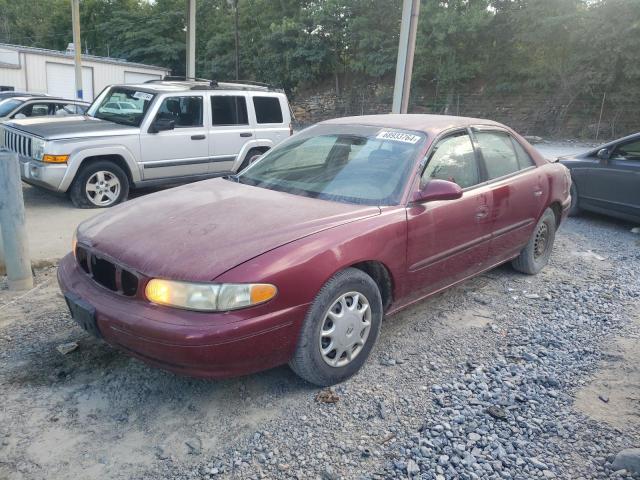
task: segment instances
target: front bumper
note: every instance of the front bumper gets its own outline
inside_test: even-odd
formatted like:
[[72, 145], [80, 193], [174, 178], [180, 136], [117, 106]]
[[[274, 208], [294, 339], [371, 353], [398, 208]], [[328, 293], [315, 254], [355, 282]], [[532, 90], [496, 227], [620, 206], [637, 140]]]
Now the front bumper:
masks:
[[60, 186], [68, 168], [67, 164], [46, 164], [24, 156], [19, 156], [21, 176], [22, 180], [27, 183], [55, 191], [60, 191]]
[[141, 299], [126, 297], [98, 285], [79, 267], [73, 255], [69, 254], [61, 261], [58, 271], [58, 282], [63, 293], [77, 296], [94, 307], [98, 327], [103, 338], [106, 342], [147, 363], [164, 369], [191, 376], [213, 378], [222, 378], [253, 373], [287, 363], [293, 354], [301, 325], [309, 305], [301, 305], [265, 313], [264, 305], [260, 314], [256, 316], [256, 307], [227, 313], [200, 313], [158, 306]]

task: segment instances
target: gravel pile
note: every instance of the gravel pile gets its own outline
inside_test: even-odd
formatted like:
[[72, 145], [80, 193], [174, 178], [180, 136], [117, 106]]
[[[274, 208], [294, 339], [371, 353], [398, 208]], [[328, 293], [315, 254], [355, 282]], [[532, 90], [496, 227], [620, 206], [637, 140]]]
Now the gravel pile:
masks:
[[[625, 447], [640, 446], [636, 429], [622, 431], [589, 418], [574, 408], [573, 394], [607, 357], [606, 347], [616, 335], [639, 336], [638, 326], [629, 321], [630, 309], [638, 308], [640, 256], [636, 241], [626, 228], [608, 229], [588, 219], [572, 220], [559, 237], [552, 263], [542, 275], [527, 277], [510, 272], [506, 266], [489, 276], [487, 288], [474, 288], [432, 301], [441, 310], [482, 307], [490, 319], [481, 330], [434, 332], [433, 344], [423, 344], [423, 349], [411, 350], [421, 343], [407, 337], [396, 343], [384, 329], [382, 337], [392, 344], [376, 349], [379, 364], [333, 390], [340, 401], [292, 410], [287, 418], [276, 421], [226, 452], [183, 475], [192, 478], [386, 478], [459, 479], [606, 478], [640, 478], [614, 464], [616, 454]], [[436, 312], [428, 321], [441, 317], [443, 312]], [[608, 402], [607, 396], [594, 400]]]

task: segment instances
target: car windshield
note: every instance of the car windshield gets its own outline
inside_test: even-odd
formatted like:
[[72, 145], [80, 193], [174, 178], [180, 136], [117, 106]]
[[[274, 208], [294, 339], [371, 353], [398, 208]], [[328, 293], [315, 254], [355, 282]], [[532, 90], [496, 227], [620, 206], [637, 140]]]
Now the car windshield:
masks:
[[0, 117], [4, 117], [10, 113], [18, 106], [24, 102], [21, 100], [10, 99], [0, 100]]
[[304, 196], [341, 202], [374, 205], [391, 205], [398, 204], [412, 166], [426, 139], [425, 135], [418, 132], [379, 127], [356, 125], [318, 125], [303, 131], [271, 150], [259, 160], [233, 178], [242, 183]]
[[[129, 126], [139, 126], [156, 94], [136, 90], [131, 88], [118, 87], [114, 87], [106, 90], [97, 98], [89, 108], [87, 115], [97, 118]], [[119, 109], [118, 104], [122, 102], [126, 102], [126, 109]]]

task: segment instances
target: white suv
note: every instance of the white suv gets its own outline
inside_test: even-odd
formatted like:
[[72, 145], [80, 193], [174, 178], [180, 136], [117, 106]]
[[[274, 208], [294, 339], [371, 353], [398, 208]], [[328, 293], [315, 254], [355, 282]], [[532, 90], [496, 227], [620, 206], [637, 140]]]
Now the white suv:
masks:
[[245, 167], [252, 160], [292, 134], [290, 107], [284, 92], [263, 84], [245, 83], [221, 83], [205, 80], [180, 80], [174, 76], [137, 85], [114, 85], [107, 88], [98, 96], [84, 116], [70, 116], [62, 118], [13, 120], [2, 125], [0, 144], [20, 155], [22, 177], [25, 182], [60, 192], [68, 192], [74, 204], [79, 207], [109, 207], [126, 199], [129, 189], [162, 184], [174, 184], [233, 173]]

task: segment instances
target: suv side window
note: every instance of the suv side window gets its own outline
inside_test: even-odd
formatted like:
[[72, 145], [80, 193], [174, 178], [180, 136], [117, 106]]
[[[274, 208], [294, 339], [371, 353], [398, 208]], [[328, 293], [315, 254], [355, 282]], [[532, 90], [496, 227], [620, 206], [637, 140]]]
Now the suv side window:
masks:
[[246, 101], [245, 96], [219, 95], [211, 95], [212, 125], [216, 126], [229, 125], [248, 125], [248, 119]]
[[424, 171], [421, 178], [421, 183], [425, 184], [431, 179], [438, 179], [450, 181], [457, 183], [462, 188], [467, 188], [480, 183], [480, 177], [478, 165], [472, 142], [467, 133], [461, 133], [443, 139], [438, 142]]
[[477, 131], [475, 135], [482, 153], [489, 181], [494, 179], [514, 173], [520, 170], [518, 159], [510, 136], [506, 133], [493, 131]]
[[279, 98], [275, 97], [267, 97], [253, 96], [253, 102], [256, 114], [257, 123], [261, 124], [272, 123], [283, 123], [283, 118]]
[[199, 127], [203, 126], [203, 98], [200, 96], [185, 96], [181, 97], [168, 97], [164, 99], [158, 111], [156, 118], [164, 118], [175, 121], [175, 128]]

